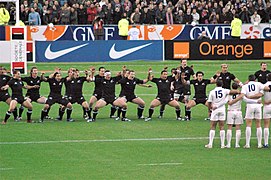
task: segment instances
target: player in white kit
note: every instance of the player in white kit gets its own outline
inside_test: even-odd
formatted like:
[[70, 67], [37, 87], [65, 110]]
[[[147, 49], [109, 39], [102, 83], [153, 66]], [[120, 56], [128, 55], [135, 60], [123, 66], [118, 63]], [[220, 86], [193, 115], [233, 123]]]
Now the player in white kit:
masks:
[[[270, 147], [269, 146], [268, 144], [269, 132], [270, 123], [271, 113], [271, 92], [266, 92], [265, 90], [264, 95], [264, 103], [263, 112], [264, 128], [264, 143], [263, 147], [266, 148]], [[270, 72], [267, 76], [267, 81], [265, 85], [263, 86], [271, 86], [271, 74]]]
[[[255, 118], [257, 131], [256, 133], [258, 142], [258, 148], [262, 148], [262, 130], [261, 125], [262, 111], [261, 107], [263, 105], [256, 102], [254, 103], [247, 103], [246, 108], [246, 112], [245, 116], [246, 122], [246, 144], [243, 148], [250, 148], [251, 131], [252, 121]], [[258, 82], [256, 82], [256, 78], [255, 75], [249, 75], [248, 80], [250, 81], [242, 87], [241, 96], [245, 96], [250, 99], [255, 99], [260, 101], [263, 94], [263, 91], [268, 91], [270, 87], [265, 87], [262, 83]]]
[[208, 148], [212, 148], [214, 139], [217, 122], [219, 123], [220, 132], [221, 148], [225, 148], [225, 136], [224, 123], [226, 118], [226, 114], [225, 105], [227, 103], [228, 99], [227, 100], [229, 94], [236, 94], [241, 93], [237, 90], [231, 90], [222, 88], [223, 83], [221, 80], [217, 80], [216, 85], [217, 87], [213, 90], [210, 92], [208, 100], [209, 108], [213, 110], [211, 114], [211, 118], [210, 119], [211, 125], [209, 133], [209, 143], [204, 147]]

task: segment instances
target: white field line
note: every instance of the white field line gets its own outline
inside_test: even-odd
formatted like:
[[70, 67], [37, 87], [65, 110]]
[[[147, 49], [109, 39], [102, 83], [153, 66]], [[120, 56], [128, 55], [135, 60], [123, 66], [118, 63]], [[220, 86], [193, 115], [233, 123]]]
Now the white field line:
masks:
[[138, 166], [163, 166], [176, 165], [181, 165], [184, 163], [151, 163], [149, 164], [138, 164]]
[[0, 142], [0, 145], [7, 145], [24, 144], [46, 144], [63, 143], [84, 143], [101, 142], [121, 142], [138, 141], [172, 141], [189, 140], [205, 140], [209, 138], [207, 137], [186, 137], [182, 138], [147, 138], [129, 139], [103, 139], [85, 140], [68, 140], [50, 141], [35, 141], [17, 142]]
[[[13, 142], [0, 142], [0, 145], [10, 145], [27, 144], [48, 144], [67, 143], [84, 143], [103, 142], [122, 142], [141, 141], [175, 141], [194, 140], [205, 140], [210, 139], [207, 137], [185, 137], [181, 138], [144, 138], [126, 139], [102, 139], [84, 140], [65, 140], [47, 141], [31, 141]], [[251, 137], [251, 139], [256, 139], [256, 137]], [[215, 137], [215, 139], [219, 139], [219, 137]], [[234, 139], [236, 138], [231, 138]]]
[[13, 170], [15, 168], [0, 168], [0, 171]]

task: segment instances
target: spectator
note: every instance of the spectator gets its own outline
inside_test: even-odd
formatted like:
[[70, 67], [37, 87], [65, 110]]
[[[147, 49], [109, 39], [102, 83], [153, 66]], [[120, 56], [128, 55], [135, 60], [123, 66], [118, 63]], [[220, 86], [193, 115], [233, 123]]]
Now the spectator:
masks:
[[131, 24], [139, 24], [140, 22], [141, 12], [140, 14], [139, 8], [134, 9], [136, 10], [131, 14], [130, 20]]
[[[36, 12], [41, 12], [42, 10], [42, 4], [37, 1], [39, 0], [35, 0], [30, 4], [31, 5], [29, 6], [34, 8]], [[38, 11], [37, 9], [38, 7]]]
[[88, 19], [88, 23], [91, 24], [92, 24], [93, 20], [94, 20], [96, 15], [97, 15], [97, 10], [94, 4], [95, 3], [91, 3], [90, 7], [87, 8]]
[[31, 7], [28, 19], [29, 25], [41, 25], [41, 19], [39, 13], [37, 13], [33, 7]]
[[148, 6], [146, 6], [143, 8], [143, 12], [141, 14], [140, 19], [140, 23], [143, 24], [151, 24], [151, 15], [148, 9]]
[[271, 2], [267, 2], [266, 10], [267, 16], [267, 22], [271, 23]]
[[219, 19], [219, 15], [215, 13], [217, 12], [213, 10], [213, 11], [210, 16], [209, 18], [209, 22], [212, 24], [217, 24]]
[[[117, 23], [121, 20], [122, 14], [121, 9], [118, 7], [116, 7], [114, 12], [113, 15], [113, 24], [119, 24]], [[126, 17], [128, 16], [126, 15], [125, 15]]]
[[95, 39], [96, 40], [103, 40], [104, 38], [104, 30], [103, 25], [104, 23], [101, 17], [98, 16], [94, 19], [93, 24], [93, 28]]
[[174, 21], [173, 17], [172, 10], [169, 6], [167, 9], [166, 16], [166, 21], [167, 25], [173, 25]]
[[250, 23], [250, 11], [249, 13], [246, 6], [244, 6], [241, 8], [241, 12], [239, 14], [240, 20], [241, 18], [242, 23]]
[[262, 20], [260, 21], [263, 23], [268, 22], [268, 15], [265, 9], [264, 9], [260, 6], [258, 11], [257, 11], [260, 16]]
[[[123, 7], [125, 10], [127, 6], [128, 8], [129, 6], [129, 10], [133, 9], [132, 8], [132, 4], [130, 0], [124, 0]], [[127, 15], [127, 17], [128, 17], [128, 16]]]
[[77, 25], [78, 23], [78, 14], [76, 10], [72, 7], [70, 9], [70, 24], [73, 25]]
[[149, 7], [149, 12], [151, 17], [149, 18], [151, 18], [150, 23], [151, 24], [156, 24], [155, 21], [155, 17], [156, 9], [154, 9], [154, 4], [150, 4]]
[[25, 5], [21, 5], [20, 10], [20, 21], [21, 19], [23, 23], [24, 22], [26, 24], [28, 24], [28, 18], [30, 11], [29, 13], [29, 8], [24, 6]]
[[260, 15], [257, 14], [257, 11], [254, 11], [253, 15], [251, 17], [251, 23], [256, 26], [258, 26], [261, 21], [261, 19]]
[[59, 24], [59, 12], [56, 5], [54, 4], [52, 7], [52, 23], [56, 25]]
[[227, 9], [225, 8], [222, 9], [222, 15], [221, 13], [219, 20], [217, 21], [221, 24], [229, 24], [230, 23], [232, 19], [231, 18], [231, 14], [225, 10]]
[[200, 21], [200, 24], [209, 24], [209, 18], [208, 11], [206, 9], [202, 9]]
[[178, 14], [175, 16], [175, 24], [185, 24], [184, 18], [184, 14], [182, 10], [179, 10]]
[[192, 13], [193, 20], [192, 20], [195, 24], [199, 24], [199, 21], [200, 17], [198, 13], [197, 14], [197, 9], [195, 8], [193, 8]]
[[185, 4], [185, 0], [178, 0], [178, 1], [175, 5], [175, 12], [179, 12], [179, 10], [183, 10], [181, 11], [186, 12], [187, 9]]
[[124, 12], [121, 19], [118, 23], [119, 35], [123, 40], [127, 40], [128, 33], [129, 21], [128, 21], [125, 13]]
[[42, 18], [43, 24], [47, 25], [53, 22], [52, 17], [52, 10], [50, 9], [46, 10], [45, 11], [44, 9]]
[[132, 12], [130, 8], [128, 7], [130, 6], [126, 6], [124, 9], [124, 13], [128, 14], [127, 15], [127, 18], [130, 19]]
[[156, 11], [156, 23], [159, 24], [165, 24], [165, 12], [163, 8], [163, 4], [161, 3], [160, 3], [157, 10]]
[[8, 23], [10, 19], [10, 15], [8, 11], [5, 7], [4, 4], [0, 4], [0, 25], [8, 25]]
[[111, 3], [107, 3], [109, 4], [107, 6], [103, 6], [103, 8], [102, 8], [104, 12], [105, 16], [104, 20], [105, 22], [105, 24], [112, 24], [113, 22], [113, 15], [114, 11], [113, 11]]
[[241, 34], [242, 22], [239, 18], [240, 17], [236, 14], [234, 19], [232, 20], [231, 25], [231, 37], [235, 39], [240, 39]]
[[184, 17], [185, 20], [185, 24], [191, 24], [193, 20], [193, 16], [191, 14], [191, 9], [187, 9], [187, 12]]
[[77, 14], [78, 18], [78, 24], [86, 24], [87, 22], [87, 13], [86, 8], [84, 8], [83, 4], [80, 4], [79, 9], [77, 11], [78, 16]]
[[65, 25], [71, 24], [70, 23], [70, 6], [69, 8], [67, 2], [62, 8], [60, 12], [60, 16], [59, 17], [60, 24]]

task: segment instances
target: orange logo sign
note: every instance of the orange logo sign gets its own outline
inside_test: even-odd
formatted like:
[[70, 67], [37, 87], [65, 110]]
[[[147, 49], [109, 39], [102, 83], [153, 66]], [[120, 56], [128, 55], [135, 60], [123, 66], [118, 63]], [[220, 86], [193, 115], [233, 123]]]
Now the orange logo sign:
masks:
[[271, 41], [264, 41], [264, 57], [266, 58], [270, 58], [271, 56]]
[[188, 60], [189, 56], [189, 52], [190, 50], [189, 46], [189, 42], [175, 42], [173, 45], [173, 51], [174, 49], [173, 54], [174, 52], [173, 56], [174, 58], [178, 59], [187, 58]]

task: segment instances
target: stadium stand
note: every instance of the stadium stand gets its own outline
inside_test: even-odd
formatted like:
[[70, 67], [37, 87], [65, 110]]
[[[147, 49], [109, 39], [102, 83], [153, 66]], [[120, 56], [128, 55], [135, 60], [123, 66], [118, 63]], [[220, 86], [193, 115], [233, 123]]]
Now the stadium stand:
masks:
[[[271, 4], [270, 0], [233, 0], [229, 1], [223, 0], [211, 0], [207, 1], [203, 0], [199, 1], [195, 0], [143, 0], [94, 0], [92, 1], [86, 0], [22, 0], [20, 7], [20, 18], [26, 25], [29, 24], [28, 17], [32, 6], [39, 14], [42, 21], [41, 25], [45, 25], [52, 23], [56, 25], [71, 24], [87, 24], [91, 25], [93, 20], [97, 16], [104, 20], [105, 24], [117, 24], [117, 23], [125, 11], [130, 24], [167, 24], [167, 19], [166, 12], [171, 9], [173, 16], [173, 20], [174, 24], [199, 24], [208, 24], [212, 23], [229, 24], [233, 18], [235, 14], [239, 14], [240, 18], [243, 23], [252, 23], [251, 20], [254, 13], [257, 12], [261, 19], [260, 23], [267, 23], [271, 21]], [[6, 9], [10, 12], [10, 18], [9, 25], [15, 25], [15, 4], [10, 2], [5, 4]], [[195, 17], [199, 15], [199, 19]], [[163, 6], [160, 9], [159, 6]]]

